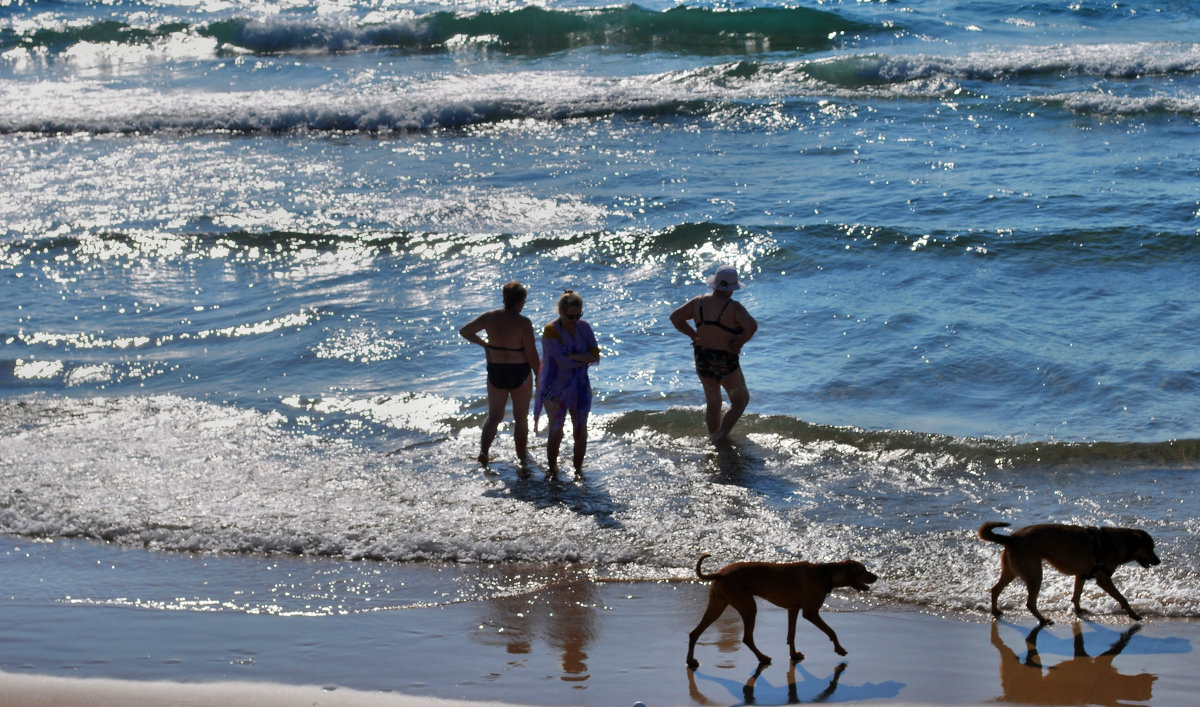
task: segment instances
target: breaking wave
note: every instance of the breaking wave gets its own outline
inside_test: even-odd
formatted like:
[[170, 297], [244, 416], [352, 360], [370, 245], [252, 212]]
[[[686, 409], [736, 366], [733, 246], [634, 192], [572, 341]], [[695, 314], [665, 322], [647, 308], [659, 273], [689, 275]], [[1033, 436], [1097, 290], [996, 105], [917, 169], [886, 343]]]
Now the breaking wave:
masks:
[[62, 54], [83, 43], [131, 46], [164, 46], [186, 38], [208, 38], [215, 56], [242, 54], [339, 53], [375, 50], [391, 50], [419, 53], [451, 51], [466, 46], [483, 46], [510, 52], [539, 55], [589, 46], [636, 52], [661, 51], [707, 55], [733, 52], [785, 50], [809, 51], [826, 48], [837, 35], [873, 29], [830, 12], [803, 8], [757, 8], [730, 12], [680, 7], [661, 12], [630, 5], [597, 9], [559, 10], [528, 7], [514, 10], [465, 13], [438, 12], [382, 22], [353, 19], [268, 19], [233, 18], [200, 24], [170, 22], [144, 28], [122, 21], [105, 21], [73, 26], [48, 26], [19, 31], [9, 28], [0, 31], [0, 52], [17, 50], [34, 54]]
[[410, 77], [397, 77], [368, 92], [352, 83], [297, 89], [162, 92], [146, 87], [99, 87], [88, 81], [0, 82], [0, 133], [243, 133], [344, 132], [374, 134], [459, 128], [524, 120], [558, 121], [615, 116], [663, 119], [713, 116], [723, 120], [731, 107], [752, 112], [764, 104], [806, 114], [830, 100], [937, 99], [987, 91], [989, 85], [1003, 84], [1013, 107], [1032, 101], [1082, 112], [1121, 115], [1149, 112], [1200, 114], [1200, 102], [1196, 98], [1125, 92], [1121, 89], [1065, 86], [1060, 82], [1048, 84], [1047, 90], [1007, 86], [1037, 76], [1070, 76], [1080, 80], [1118, 80], [1135, 77], [1200, 73], [1200, 45], [1135, 45], [1030, 49], [965, 57], [851, 55], [793, 61], [740, 60], [701, 67], [622, 77], [598, 77], [560, 72], [528, 71], [446, 76], [417, 83]]

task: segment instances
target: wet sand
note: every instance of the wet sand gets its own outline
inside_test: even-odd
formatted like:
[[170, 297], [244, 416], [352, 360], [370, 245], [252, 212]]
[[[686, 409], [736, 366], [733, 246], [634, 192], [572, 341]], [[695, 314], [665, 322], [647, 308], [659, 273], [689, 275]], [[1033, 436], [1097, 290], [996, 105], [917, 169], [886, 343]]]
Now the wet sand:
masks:
[[1192, 704], [1200, 686], [1193, 650], [1200, 639], [1200, 621], [1150, 618], [1138, 625], [1113, 615], [1080, 622], [1068, 614], [1054, 616], [1058, 623], [1036, 631], [1034, 621], [1015, 608], [998, 623], [982, 614], [941, 615], [873, 602], [870, 597], [834, 594], [823, 613], [850, 653], [839, 658], [824, 635], [801, 619], [796, 642], [807, 658], [795, 667], [787, 661], [785, 611], [760, 605], [756, 642], [776, 660], [762, 669], [741, 642], [741, 622], [731, 609], [704, 634], [696, 650], [701, 666], [694, 672], [684, 667], [687, 634], [702, 614], [707, 586], [693, 582], [608, 582], [578, 581], [509, 598], [338, 616], [310, 617], [257, 616], [228, 612], [159, 611], [124, 607], [5, 605], [6, 627], [0, 631], [0, 705], [297, 705], [405, 705], [459, 702], [534, 705], [768, 705], [823, 701], [893, 704]]

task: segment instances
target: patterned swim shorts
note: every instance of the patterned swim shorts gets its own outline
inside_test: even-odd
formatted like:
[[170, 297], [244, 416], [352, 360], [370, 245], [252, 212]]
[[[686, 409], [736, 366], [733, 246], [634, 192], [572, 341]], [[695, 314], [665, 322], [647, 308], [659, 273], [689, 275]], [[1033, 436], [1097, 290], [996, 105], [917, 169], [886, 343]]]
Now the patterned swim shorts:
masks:
[[728, 351], [705, 348], [695, 345], [694, 350], [695, 367], [698, 375], [719, 380], [740, 369], [739, 355]]

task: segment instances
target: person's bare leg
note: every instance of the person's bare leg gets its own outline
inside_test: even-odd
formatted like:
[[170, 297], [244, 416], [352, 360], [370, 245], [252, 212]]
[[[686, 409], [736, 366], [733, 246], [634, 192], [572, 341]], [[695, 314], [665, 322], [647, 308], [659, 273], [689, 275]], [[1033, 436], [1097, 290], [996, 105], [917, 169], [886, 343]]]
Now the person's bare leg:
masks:
[[557, 406], [554, 402], [547, 400], [545, 406], [548, 416], [547, 451], [548, 475], [555, 476], [558, 472], [558, 459], [563, 433], [563, 424], [556, 425], [558, 412]]
[[488, 397], [488, 414], [483, 424], [481, 436], [481, 449], [478, 459], [479, 463], [484, 464], [488, 463], [490, 447], [496, 435], [498, 427], [504, 416], [505, 404], [508, 399], [509, 391], [495, 387], [489, 381], [487, 385]]
[[582, 416], [577, 422], [576, 418], [576, 414], [573, 410], [571, 415], [574, 431], [574, 436], [573, 463], [576, 476], [582, 476], [583, 472], [583, 462], [587, 445], [587, 440], [586, 417]]
[[713, 436], [714, 441], [719, 441], [727, 439], [733, 427], [742, 415], [750, 400], [750, 396], [742, 372], [740, 368], [721, 379], [721, 383], [729, 395], [730, 407], [725, 413], [716, 432]]
[[514, 420], [514, 442], [519, 462], [525, 462], [527, 455], [528, 433], [528, 419], [529, 407], [532, 395], [532, 374], [521, 386], [511, 391], [512, 409]]
[[706, 427], [710, 436], [714, 435], [720, 427], [723, 402], [720, 380], [700, 375], [700, 380], [702, 384], [706, 403], [705, 418]]

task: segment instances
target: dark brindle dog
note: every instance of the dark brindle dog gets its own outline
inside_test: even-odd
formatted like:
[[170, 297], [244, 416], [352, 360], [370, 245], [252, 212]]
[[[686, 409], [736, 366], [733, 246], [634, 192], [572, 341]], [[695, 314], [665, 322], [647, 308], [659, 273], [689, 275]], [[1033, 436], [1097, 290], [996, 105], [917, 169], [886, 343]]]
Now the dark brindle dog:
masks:
[[1085, 613], [1079, 603], [1085, 580], [1093, 577], [1099, 586], [1117, 601], [1129, 616], [1135, 620], [1141, 619], [1113, 583], [1112, 574], [1122, 563], [1135, 562], [1146, 568], [1161, 563], [1154, 551], [1154, 541], [1148, 533], [1139, 529], [1108, 527], [1085, 527], [1072, 525], [1042, 524], [1023, 527], [1006, 536], [995, 533], [994, 528], [1007, 527], [1009, 523], [989, 522], [979, 528], [978, 535], [981, 539], [1003, 545], [1000, 578], [991, 590], [991, 612], [998, 617], [1002, 614], [997, 605], [998, 596], [1006, 586], [1018, 577], [1026, 584], [1028, 591], [1026, 607], [1043, 624], [1053, 623], [1040, 614], [1036, 605], [1043, 577], [1042, 561], [1046, 562], [1061, 572], [1076, 577], [1072, 602], [1077, 614]]

